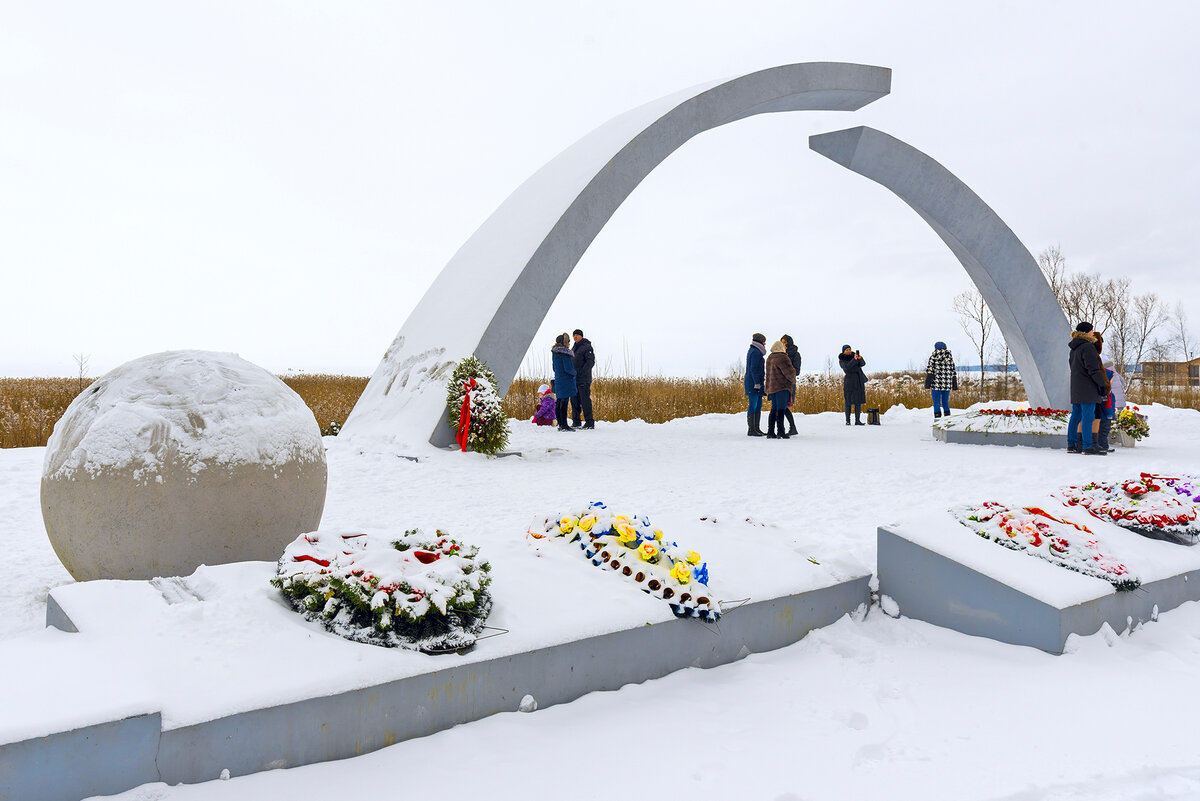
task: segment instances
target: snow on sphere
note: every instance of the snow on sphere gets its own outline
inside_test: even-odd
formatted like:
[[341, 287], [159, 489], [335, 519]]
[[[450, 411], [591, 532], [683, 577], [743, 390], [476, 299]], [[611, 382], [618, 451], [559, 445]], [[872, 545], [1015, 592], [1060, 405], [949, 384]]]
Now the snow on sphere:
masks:
[[318, 529], [326, 496], [327, 469], [320, 431], [313, 414], [297, 394], [271, 373], [233, 354], [186, 350], [148, 355], [121, 365], [93, 383], [71, 403], [49, 438], [41, 481], [41, 504], [48, 537], [63, 564], [75, 579], [137, 579], [190, 574], [199, 566], [250, 560], [274, 560], [299, 533]]

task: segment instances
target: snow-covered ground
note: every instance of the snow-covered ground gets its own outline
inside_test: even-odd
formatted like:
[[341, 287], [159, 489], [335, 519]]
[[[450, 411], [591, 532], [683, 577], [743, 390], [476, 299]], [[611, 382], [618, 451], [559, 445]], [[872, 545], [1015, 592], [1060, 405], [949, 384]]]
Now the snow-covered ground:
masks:
[[[658, 794], [785, 799], [867, 798], [1108, 799], [1200, 798], [1200, 762], [1193, 738], [1200, 733], [1200, 696], [1188, 689], [1200, 668], [1200, 604], [1188, 604], [1131, 633], [1075, 639], [1064, 657], [973, 638], [872, 609], [860, 620], [846, 618], [793, 646], [712, 670], [692, 670], [528, 714], [510, 712], [350, 760], [218, 780], [194, 786], [147, 785], [119, 796], [124, 799], [255, 799], [344, 792], [448, 797], [605, 799]], [[654, 618], [665, 605], [588, 566], [559, 544], [524, 537], [532, 518], [595, 499], [650, 517], [674, 539], [705, 553], [715, 589], [736, 597], [875, 568], [875, 527], [970, 502], [1043, 497], [1058, 486], [1153, 472], [1200, 474], [1200, 412], [1155, 407], [1151, 439], [1105, 458], [1044, 449], [949, 445], [932, 441], [930, 410], [893, 409], [878, 427], [845, 427], [838, 413], [797, 417], [800, 435], [785, 442], [746, 438], [742, 415], [711, 415], [652, 426], [636, 421], [567, 434], [514, 421], [513, 448], [524, 456], [489, 460], [474, 454], [422, 451], [419, 462], [327, 437], [330, 482], [323, 527], [438, 528], [480, 545], [495, 567], [495, 622], [513, 631], [476, 648], [512, 648]], [[43, 449], [0, 450], [0, 545], [16, 569], [0, 588], [0, 729], [17, 732], [119, 709], [162, 708], [165, 725], [177, 725], [297, 690], [265, 670], [240, 667], [237, 654], [255, 647], [262, 630], [223, 615], [230, 606], [181, 603], [159, 613], [204, 634], [199, 644], [179, 653], [161, 620], [130, 620], [117, 598], [90, 612], [99, 623], [96, 632], [71, 635], [42, 629], [47, 589], [70, 581], [46, 540], [37, 499]], [[323, 647], [337, 674], [317, 672], [312, 689], [341, 689], [434, 657], [332, 641]], [[241, 599], [270, 604], [269, 563], [202, 570], [186, 586], [224, 599], [239, 575], [247, 585]], [[30, 663], [51, 675], [99, 673], [108, 689], [101, 697], [35, 679]], [[131, 649], [171, 664], [169, 676], [132, 675], [121, 669], [120, 652]], [[279, 606], [270, 626], [326, 636]], [[546, 582], [576, 589], [576, 597], [546, 596]]]

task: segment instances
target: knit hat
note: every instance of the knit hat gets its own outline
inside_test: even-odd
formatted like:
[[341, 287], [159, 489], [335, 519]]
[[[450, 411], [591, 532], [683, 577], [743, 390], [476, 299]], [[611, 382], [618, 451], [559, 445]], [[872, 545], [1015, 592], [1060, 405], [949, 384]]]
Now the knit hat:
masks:
[[780, 352], [778, 353], [786, 352], [786, 347], [785, 343], [781, 339], [771, 346], [771, 352], [774, 353]]
[[945, 343], [941, 341], [937, 341], [934, 346], [936, 350], [944, 350], [948, 348]]
[[752, 337], [752, 341], [760, 343], [765, 345], [766, 339], [765, 335], [759, 333], [755, 333]]
[[1093, 325], [1089, 322], [1084, 321], [1079, 323], [1075, 328], [1076, 331], [1083, 333], [1089, 333], [1093, 331]]
[[842, 347], [840, 352], [844, 352], [852, 347], [848, 344], [844, 344]]
[[583, 336], [583, 333], [581, 329], [578, 328], [573, 331], [573, 335], [577, 335], [581, 337]]
[[550, 388], [548, 384], [543, 384], [539, 386], [538, 391], [539, 395], [544, 395], [550, 392]]

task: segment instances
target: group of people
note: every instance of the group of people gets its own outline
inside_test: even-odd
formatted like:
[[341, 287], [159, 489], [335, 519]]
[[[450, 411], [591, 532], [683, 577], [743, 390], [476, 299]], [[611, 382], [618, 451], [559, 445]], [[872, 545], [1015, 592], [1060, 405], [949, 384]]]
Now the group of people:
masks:
[[[573, 431], [578, 428], [590, 430], [595, 428], [592, 404], [590, 392], [595, 356], [592, 344], [583, 334], [582, 330], [577, 328], [571, 335], [564, 333], [557, 337], [551, 351], [554, 377], [549, 385], [542, 384], [539, 389], [539, 405], [531, 421], [537, 425], [556, 425], [559, 431]], [[568, 425], [568, 405], [572, 424]]]
[[[796, 402], [796, 378], [801, 366], [801, 357], [791, 336], [784, 334], [767, 352], [765, 335], [755, 332], [747, 354], [744, 384], [749, 406], [747, 414], [748, 436], [762, 436], [785, 439], [797, 433], [791, 408]], [[863, 369], [866, 363], [860, 352], [847, 344], [843, 346], [838, 356], [838, 363], [843, 372], [843, 388], [845, 424], [852, 425], [865, 425], [861, 418], [862, 408], [866, 401], [866, 385], [869, 380]], [[931, 390], [935, 418], [950, 414], [949, 393], [959, 388], [953, 357], [944, 342], [938, 341], [927, 363], [925, 388]], [[768, 433], [761, 430], [761, 415], [764, 399], [770, 399], [771, 410], [768, 420]], [[782, 428], [785, 420], [789, 429]]]
[[[1088, 322], [1080, 322], [1072, 333], [1069, 348], [1071, 414], [1068, 423], [1068, 452], [1105, 456], [1112, 452], [1109, 437], [1113, 421], [1126, 404], [1123, 380], [1110, 359], [1103, 356], [1103, 336]], [[767, 350], [765, 335], [755, 332], [747, 354], [744, 383], [748, 404], [747, 420], [748, 436], [786, 439], [797, 433], [792, 412], [796, 396], [796, 379], [802, 360], [791, 336], [785, 334]], [[957, 370], [951, 353], [944, 342], [937, 341], [927, 362], [925, 386], [931, 393], [935, 419], [950, 414], [949, 395], [958, 388]], [[837, 360], [842, 371], [846, 426], [853, 424], [864, 425], [861, 416], [868, 379], [863, 369], [865, 362], [860, 352], [844, 344]], [[771, 406], [766, 434], [761, 429], [761, 416], [764, 399], [769, 399]]]
[[[748, 436], [764, 436], [771, 438], [786, 439], [797, 433], [791, 407], [795, 403], [796, 391], [796, 377], [801, 367], [802, 359], [792, 337], [786, 334], [773, 344], [768, 355], [765, 334], [755, 333], [748, 351], [744, 381], [746, 394], [749, 399], [749, 409], [747, 413]], [[769, 398], [771, 405], [768, 421], [768, 432], [761, 431], [761, 417], [764, 398]], [[784, 430], [785, 420], [789, 427]]]
[[1069, 343], [1070, 390], [1071, 412], [1068, 423], [1068, 452], [1095, 455], [1106, 455], [1114, 450], [1109, 447], [1109, 435], [1116, 416], [1126, 404], [1123, 379], [1115, 369], [1111, 359], [1103, 356], [1103, 336], [1086, 320], [1076, 326]]

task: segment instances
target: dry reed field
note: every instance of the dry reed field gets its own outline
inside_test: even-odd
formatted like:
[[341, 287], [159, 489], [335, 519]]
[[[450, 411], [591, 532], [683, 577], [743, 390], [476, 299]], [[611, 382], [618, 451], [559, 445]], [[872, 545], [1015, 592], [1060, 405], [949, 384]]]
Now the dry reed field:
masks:
[[[0, 378], [0, 448], [45, 446], [55, 424], [75, 397], [96, 379], [89, 378]], [[343, 423], [367, 384], [369, 378], [337, 375], [304, 374], [281, 376], [282, 380], [297, 393], [312, 410], [323, 434], [332, 434]]]
[[[653, 423], [702, 414], [745, 412], [746, 402], [741, 377], [707, 378], [676, 378], [660, 376], [596, 377], [591, 388], [596, 420], [609, 421], [640, 419]], [[72, 400], [95, 379], [85, 378], [0, 378], [0, 448], [44, 446], [56, 423]], [[309, 405], [324, 435], [334, 434], [341, 427], [368, 382], [368, 377], [304, 374], [280, 377]], [[930, 395], [923, 387], [923, 373], [876, 373], [867, 384], [867, 408], [886, 410], [900, 403], [909, 408], [930, 408]], [[807, 374], [800, 376], [794, 412], [807, 413], [843, 410], [841, 375]], [[960, 376], [960, 391], [952, 397], [953, 406], [963, 407], [982, 398], [1020, 400], [1024, 397], [1020, 380], [989, 376], [984, 393], [980, 392], [978, 377]], [[1200, 409], [1200, 388], [1135, 385], [1129, 393], [1129, 402], [1140, 404], [1160, 403], [1176, 407]], [[536, 405], [537, 387], [548, 380], [523, 376], [514, 381], [503, 404], [508, 416], [520, 420], [531, 418]]]
[[313, 412], [323, 435], [336, 434], [346, 419], [369, 381], [368, 377], [361, 377], [321, 374], [299, 374], [280, 377], [284, 382], [301, 397]]
[[[728, 414], [746, 411], [747, 404], [742, 377], [706, 378], [655, 377], [598, 377], [593, 381], [591, 394], [596, 419], [609, 421], [639, 419], [653, 423], [662, 423], [672, 419], [712, 413]], [[867, 385], [867, 408], [878, 408], [883, 412], [900, 403], [910, 408], [931, 407], [930, 393], [923, 388], [924, 374], [872, 374]], [[844, 410], [841, 375], [804, 374], [799, 377], [794, 412], [805, 414]], [[510, 388], [503, 406], [510, 417], [529, 419], [536, 405], [537, 388], [549, 379], [518, 377]], [[1002, 383], [989, 381], [987, 396], [992, 399], [1021, 399], [1024, 393], [1019, 380], [1012, 378], [1006, 388]], [[956, 403], [974, 402], [978, 393], [978, 382], [960, 378], [965, 390], [957, 395]]]

